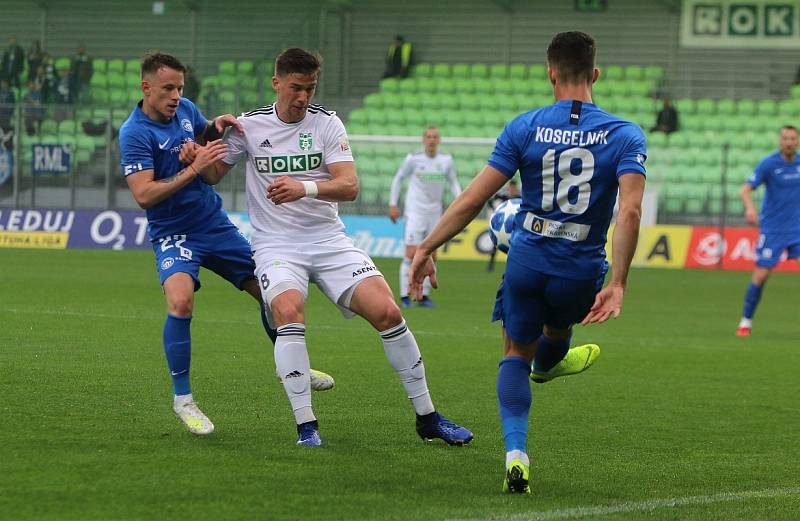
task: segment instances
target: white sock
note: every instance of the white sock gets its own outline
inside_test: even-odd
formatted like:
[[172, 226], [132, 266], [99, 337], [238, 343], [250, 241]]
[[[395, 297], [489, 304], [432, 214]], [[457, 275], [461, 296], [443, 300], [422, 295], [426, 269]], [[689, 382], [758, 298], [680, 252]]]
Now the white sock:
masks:
[[405, 257], [401, 263], [399, 272], [400, 276], [399, 284], [400, 292], [399, 292], [401, 297], [407, 297], [409, 293], [409, 285], [408, 280], [409, 270], [411, 265], [412, 259]]
[[429, 296], [430, 292], [431, 292], [432, 286], [430, 281], [430, 277], [426, 277], [423, 282], [423, 296]]
[[508, 467], [513, 460], [519, 460], [526, 465], [530, 465], [529, 457], [526, 453], [520, 450], [513, 450], [506, 453], [506, 466]]
[[752, 328], [752, 320], [744, 317], [741, 318], [738, 328], [739, 327]]
[[305, 325], [300, 323], [291, 323], [277, 328], [277, 338], [274, 348], [274, 356], [277, 370], [294, 413], [297, 425], [315, 420], [311, 405], [310, 364], [305, 339]]
[[408, 397], [411, 401], [417, 414], [424, 415], [435, 411], [429, 392], [425, 376], [424, 366], [418, 346], [412, 333], [408, 329], [404, 319], [400, 324], [380, 333], [387, 358], [399, 377]]

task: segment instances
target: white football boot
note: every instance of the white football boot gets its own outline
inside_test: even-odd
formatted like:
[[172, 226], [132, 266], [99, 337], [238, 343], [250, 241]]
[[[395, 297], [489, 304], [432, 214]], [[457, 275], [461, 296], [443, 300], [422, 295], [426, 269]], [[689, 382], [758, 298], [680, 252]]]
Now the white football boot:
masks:
[[310, 377], [311, 389], [315, 391], [326, 391], [332, 389], [335, 384], [334, 378], [328, 374], [314, 369], [310, 369]]
[[194, 401], [191, 395], [174, 396], [173, 409], [176, 415], [184, 424], [191, 433], [200, 436], [205, 436], [211, 434], [214, 430], [214, 426], [207, 416], [202, 412]]

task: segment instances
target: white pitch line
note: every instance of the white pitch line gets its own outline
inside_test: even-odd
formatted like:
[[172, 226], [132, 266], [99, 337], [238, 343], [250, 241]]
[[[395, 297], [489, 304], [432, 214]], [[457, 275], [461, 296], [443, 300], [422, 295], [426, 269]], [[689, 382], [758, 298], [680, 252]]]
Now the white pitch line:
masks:
[[[44, 315], [74, 317], [97, 318], [138, 321], [143, 320], [163, 320], [163, 315], [129, 315], [63, 310], [0, 308], [0, 312], [5, 312], [15, 314], [21, 314]], [[415, 329], [414, 333], [418, 335], [474, 338], [481, 337], [493, 340], [500, 344], [500, 329], [489, 334], [473, 330], [428, 331]], [[253, 321], [243, 320], [231, 320], [206, 317], [199, 319], [204, 323], [247, 325]], [[349, 331], [353, 328], [346, 324], [341, 326], [321, 325], [311, 325], [315, 329], [337, 331]]]
[[733, 492], [726, 492], [712, 495], [690, 496], [665, 499], [654, 499], [635, 502], [628, 502], [606, 506], [588, 506], [539, 512], [533, 512], [500, 516], [494, 514], [490, 517], [461, 519], [451, 519], [447, 521], [484, 521], [490, 519], [496, 521], [543, 521], [584, 518], [588, 517], [651, 511], [694, 505], [707, 505], [725, 502], [742, 502], [752, 499], [775, 498], [800, 495], [800, 486], [790, 488], [778, 488]]

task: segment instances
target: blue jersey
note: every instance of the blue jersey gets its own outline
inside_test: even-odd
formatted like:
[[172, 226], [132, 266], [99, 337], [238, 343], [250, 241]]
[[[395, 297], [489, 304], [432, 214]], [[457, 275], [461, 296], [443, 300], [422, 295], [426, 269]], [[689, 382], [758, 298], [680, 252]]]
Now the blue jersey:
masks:
[[760, 162], [747, 182], [754, 189], [763, 184], [765, 185], [765, 195], [761, 205], [760, 218], [760, 230], [762, 234], [773, 234], [777, 233], [796, 234], [800, 235], [800, 157], [796, 156], [793, 162], [788, 162], [781, 155], [779, 151], [766, 157]]
[[605, 269], [605, 246], [607, 233], [618, 191], [618, 176], [627, 173], [645, 174], [646, 151], [644, 134], [638, 126], [607, 113], [592, 104], [564, 99], [552, 105], [520, 115], [508, 124], [498, 139], [488, 164], [510, 178], [520, 170], [522, 203], [516, 218], [508, 262], [518, 262], [544, 273], [572, 279], [596, 279]]
[[[207, 125], [206, 119], [190, 100], [181, 98], [175, 115], [166, 123], [153, 120], [143, 113], [140, 102], [120, 129], [119, 139], [121, 156], [122, 176], [127, 176], [143, 170], [153, 169], [155, 180], [172, 177], [183, 168], [178, 158], [181, 147], [184, 142], [192, 141], [204, 131]], [[222, 210], [222, 200], [212, 187], [197, 177], [193, 181], [165, 200], [147, 209], [148, 232], [152, 240], [170, 235], [196, 232], [227, 221], [227, 217]]]

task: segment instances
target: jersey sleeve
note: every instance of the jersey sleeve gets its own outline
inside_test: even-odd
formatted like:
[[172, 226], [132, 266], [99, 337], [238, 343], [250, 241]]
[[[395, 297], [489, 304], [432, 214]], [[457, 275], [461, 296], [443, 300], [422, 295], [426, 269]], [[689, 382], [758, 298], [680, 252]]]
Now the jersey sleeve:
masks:
[[488, 161], [489, 166], [494, 168], [509, 178], [513, 177], [519, 167], [520, 161], [519, 149], [515, 139], [517, 134], [516, 129], [518, 125], [518, 119], [515, 119], [506, 126], [498, 138], [494, 149]]
[[447, 173], [447, 177], [449, 182], [451, 191], [454, 198], [459, 196], [461, 192], [461, 187], [458, 180], [457, 173], [454, 161], [451, 156]]
[[630, 125], [630, 135], [626, 142], [621, 154], [617, 167], [616, 176], [620, 176], [627, 173], [639, 173], [646, 176], [645, 162], [647, 157], [646, 150], [646, 141], [643, 131], [638, 126]]
[[[231, 128], [222, 141], [228, 146], [227, 156], [223, 160], [223, 162], [229, 165], [235, 165], [247, 152], [246, 136], [235, 129]], [[238, 119], [240, 123], [244, 126], [243, 118], [240, 116]]]
[[751, 175], [746, 181], [747, 185], [748, 184], [754, 189], [761, 185], [761, 184], [765, 182], [768, 171], [766, 167], [766, 159], [759, 162], [754, 171]]
[[138, 132], [131, 128], [125, 128], [120, 133], [119, 138], [121, 173], [124, 177], [143, 170], [149, 170], [154, 169], [153, 148], [148, 138], [149, 134], [142, 129]]
[[394, 176], [391, 186], [390, 195], [390, 206], [397, 206], [402, 188], [403, 179], [413, 173], [412, 154], [409, 153]]
[[339, 162], [353, 162], [353, 157], [345, 127], [337, 115], [332, 115], [328, 124], [327, 131], [324, 135], [324, 156], [326, 165]]
[[207, 120], [200, 110], [196, 106], [195, 104], [188, 100], [187, 100], [191, 107], [192, 121], [194, 132], [195, 139], [203, 134], [208, 124]]

